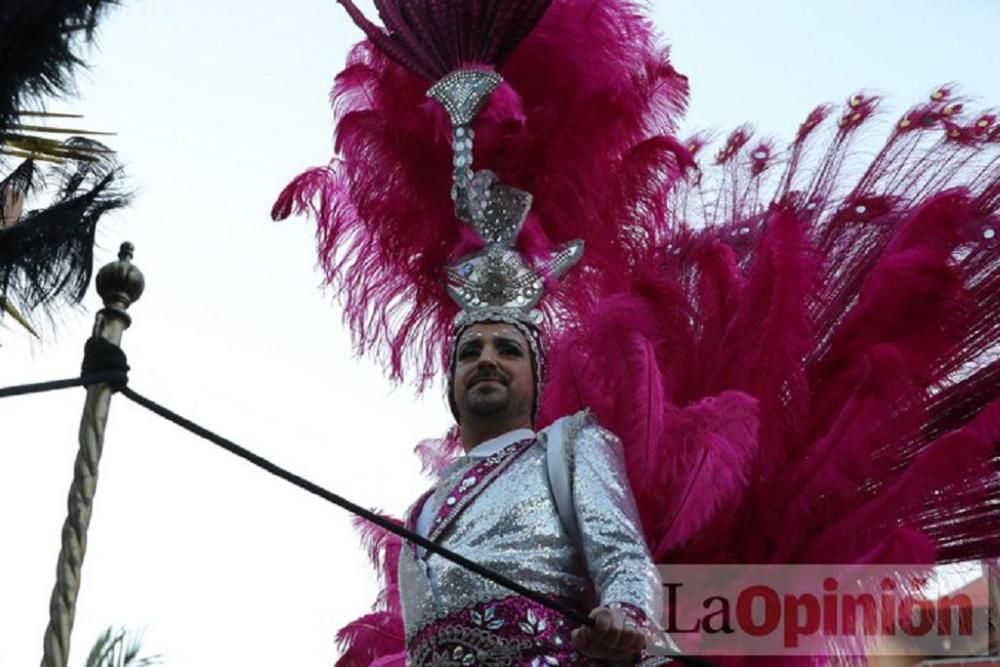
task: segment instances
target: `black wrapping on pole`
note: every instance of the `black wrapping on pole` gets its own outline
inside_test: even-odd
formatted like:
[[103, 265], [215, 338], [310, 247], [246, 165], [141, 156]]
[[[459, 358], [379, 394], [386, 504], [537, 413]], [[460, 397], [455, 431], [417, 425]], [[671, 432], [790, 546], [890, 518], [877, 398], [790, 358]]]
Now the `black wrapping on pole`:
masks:
[[[88, 387], [105, 381], [116, 393], [127, 385], [129, 368], [126, 355], [120, 347], [97, 335], [89, 339], [85, 345], [85, 351], [81, 371], [81, 375], [85, 380], [83, 384]], [[89, 376], [96, 376], [92, 380]]]

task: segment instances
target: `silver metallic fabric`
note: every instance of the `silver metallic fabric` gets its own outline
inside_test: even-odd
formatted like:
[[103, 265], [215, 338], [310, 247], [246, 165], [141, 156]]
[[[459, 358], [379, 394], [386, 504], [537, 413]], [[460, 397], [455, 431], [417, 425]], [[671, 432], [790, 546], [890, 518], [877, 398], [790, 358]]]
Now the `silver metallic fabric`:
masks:
[[[468, 473], [478, 461], [463, 457], [443, 472], [435, 493], [436, 507], [450, 506], [429, 536], [450, 549], [549, 596], [561, 599], [585, 613], [598, 606], [626, 606], [658, 621], [662, 609], [661, 584], [643, 540], [634, 500], [626, 480], [619, 438], [597, 425], [586, 412], [573, 417], [565, 449], [582, 543], [574, 545], [560, 519], [549, 487], [545, 451], [545, 432], [479, 480]], [[453, 619], [469, 618], [482, 620], [496, 602], [508, 609], [515, 594], [432, 553], [422, 558], [409, 546], [400, 556], [399, 574], [408, 648], [419, 634], [424, 654], [429, 634], [433, 636], [438, 626], [450, 638], [449, 651], [461, 653], [471, 640], [454, 644], [456, 634], [464, 634]], [[560, 632], [545, 634], [545, 641], [562, 646], [569, 641], [570, 623], [559, 620]], [[484, 647], [490, 624], [469, 630]], [[525, 618], [540, 623], [538, 610], [527, 610]], [[499, 643], [509, 656], [511, 636]], [[454, 498], [456, 488], [469, 493], [456, 502]], [[419, 503], [409, 510], [411, 517], [420, 511]], [[431, 664], [423, 659], [412, 664]], [[505, 664], [523, 664], [519, 659]], [[522, 619], [521, 627], [531, 627]]]

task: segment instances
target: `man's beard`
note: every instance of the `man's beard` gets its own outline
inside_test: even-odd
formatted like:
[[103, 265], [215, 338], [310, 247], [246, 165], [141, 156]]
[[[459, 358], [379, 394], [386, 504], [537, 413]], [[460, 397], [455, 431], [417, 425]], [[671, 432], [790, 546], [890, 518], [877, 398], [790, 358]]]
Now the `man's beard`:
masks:
[[506, 386], [499, 386], [495, 385], [487, 391], [483, 391], [481, 386], [477, 384], [470, 388], [466, 396], [467, 407], [470, 414], [480, 417], [490, 417], [503, 413], [508, 406], [509, 394]]

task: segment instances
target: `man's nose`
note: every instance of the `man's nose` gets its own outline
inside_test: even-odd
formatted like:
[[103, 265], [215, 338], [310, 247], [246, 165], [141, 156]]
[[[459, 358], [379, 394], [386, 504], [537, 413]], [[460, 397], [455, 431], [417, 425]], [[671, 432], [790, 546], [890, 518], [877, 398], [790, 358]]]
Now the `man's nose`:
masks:
[[497, 364], [497, 360], [498, 356], [496, 351], [492, 346], [488, 345], [483, 347], [480, 353], [477, 365], [481, 366], [483, 365], [487, 365], [495, 367]]

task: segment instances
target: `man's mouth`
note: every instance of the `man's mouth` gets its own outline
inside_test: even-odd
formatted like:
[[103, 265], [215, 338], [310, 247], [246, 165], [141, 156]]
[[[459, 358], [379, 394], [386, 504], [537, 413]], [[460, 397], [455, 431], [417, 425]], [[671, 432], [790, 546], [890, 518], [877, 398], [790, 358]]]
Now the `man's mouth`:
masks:
[[504, 384], [500, 378], [494, 377], [484, 377], [475, 379], [470, 382], [469, 387], [471, 388], [480, 384], [487, 383], [491, 383], [502, 386]]

